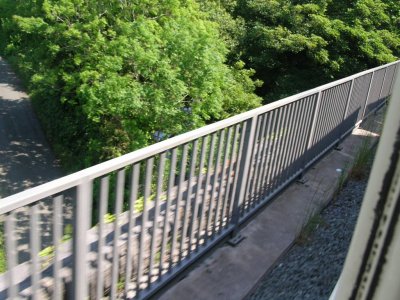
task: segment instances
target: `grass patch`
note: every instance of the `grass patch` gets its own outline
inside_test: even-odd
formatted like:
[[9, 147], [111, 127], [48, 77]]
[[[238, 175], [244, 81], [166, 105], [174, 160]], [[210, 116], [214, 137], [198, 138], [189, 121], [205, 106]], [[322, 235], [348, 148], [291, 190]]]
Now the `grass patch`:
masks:
[[371, 167], [375, 154], [375, 150], [372, 144], [372, 136], [367, 136], [364, 140], [359, 148], [358, 148], [353, 162], [346, 164], [342, 170], [338, 180], [337, 188], [334, 195], [333, 200], [337, 199], [336, 198], [345, 186], [348, 180], [362, 180], [367, 178], [369, 174]]
[[[348, 180], [362, 180], [368, 177], [372, 162], [373, 162], [375, 151], [372, 144], [372, 137], [371, 136], [365, 138], [360, 146], [357, 150], [354, 160], [352, 164], [346, 165], [339, 176], [337, 189], [334, 198], [338, 196], [338, 195], [345, 185]], [[312, 234], [315, 230], [322, 226], [328, 226], [328, 225], [320, 214], [313, 214], [312, 203], [314, 202], [316, 194], [314, 194], [307, 210], [310, 217], [307, 223], [303, 225], [299, 234], [296, 241], [298, 244], [303, 245], [307, 243], [311, 240]]]
[[357, 152], [353, 163], [350, 169], [349, 178], [355, 180], [360, 180], [364, 179], [368, 176], [370, 167], [374, 157], [375, 152], [372, 146], [371, 138], [366, 138], [360, 147]]
[[310, 218], [308, 222], [302, 229], [298, 237], [297, 238], [296, 243], [302, 245], [307, 244], [311, 239], [312, 233], [320, 227], [325, 226], [327, 226], [327, 224], [323, 218], [320, 214], [315, 214]]
[[310, 241], [311, 235], [313, 231], [323, 223], [323, 220], [319, 213], [317, 212], [319, 200], [319, 193], [322, 188], [323, 179], [320, 179], [315, 189], [313, 194], [310, 198], [305, 209], [305, 213], [306, 213], [304, 221], [300, 223], [297, 231], [298, 235], [295, 243], [302, 245]]

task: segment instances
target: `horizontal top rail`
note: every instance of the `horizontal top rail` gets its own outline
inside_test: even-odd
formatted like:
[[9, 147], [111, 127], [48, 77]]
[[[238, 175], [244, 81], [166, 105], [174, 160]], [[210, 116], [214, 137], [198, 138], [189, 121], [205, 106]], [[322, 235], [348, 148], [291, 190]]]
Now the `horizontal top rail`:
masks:
[[9, 212], [22, 206], [28, 205], [39, 200], [56, 194], [76, 186], [82, 183], [89, 181], [138, 162], [145, 159], [207, 135], [265, 113], [301, 99], [328, 89], [369, 73], [391, 66], [399, 62], [399, 60], [391, 63], [361, 72], [344, 78], [283, 99], [266, 105], [234, 116], [174, 137], [168, 139], [110, 160], [66, 176], [7, 197], [0, 200], [0, 214], [4, 214]]

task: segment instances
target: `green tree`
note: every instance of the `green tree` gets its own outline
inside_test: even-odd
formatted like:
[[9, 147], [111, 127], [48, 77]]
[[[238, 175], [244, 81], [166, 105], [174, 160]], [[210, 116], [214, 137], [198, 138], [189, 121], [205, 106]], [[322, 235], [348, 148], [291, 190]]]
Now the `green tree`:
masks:
[[146, 0], [135, 4], [131, 1], [104, 1], [64, 0], [22, 1], [0, 0], [1, 29], [3, 38], [2, 51], [17, 65], [20, 72], [28, 79], [31, 95], [43, 125], [58, 154], [74, 168], [87, 166], [145, 146], [157, 140], [156, 134], [161, 132], [165, 138], [258, 106], [261, 100], [253, 93], [257, 83], [251, 79], [253, 71], [244, 69], [242, 62], [227, 66], [226, 61], [228, 50], [225, 42], [221, 40], [217, 24], [193, 1], [173, 0]]
[[263, 96], [265, 103], [364, 69], [395, 60], [400, 55], [399, 8], [398, 1], [368, 0], [337, 1], [327, 0], [238, 0], [233, 11], [233, 18], [244, 20], [245, 31], [239, 38], [239, 45], [236, 50], [247, 65], [256, 70], [257, 77], [266, 83], [258, 91], [259, 95]]

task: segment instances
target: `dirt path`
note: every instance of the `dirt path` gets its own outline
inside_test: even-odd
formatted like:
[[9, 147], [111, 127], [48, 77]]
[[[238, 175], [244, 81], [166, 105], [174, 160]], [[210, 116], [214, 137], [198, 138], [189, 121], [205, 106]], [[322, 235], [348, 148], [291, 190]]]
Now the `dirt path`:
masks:
[[[0, 56], [0, 199], [16, 193], [60, 177], [64, 175], [47, 142], [27, 95], [23, 90], [21, 84], [8, 64]], [[18, 210], [16, 215], [17, 219], [16, 237], [18, 245], [19, 258], [20, 262], [29, 258], [28, 250], [29, 234], [29, 214], [26, 208]], [[51, 228], [51, 205], [41, 202], [40, 207], [41, 228]], [[42, 243], [46, 244], [46, 239], [42, 238]], [[49, 235], [49, 232], [42, 234]]]

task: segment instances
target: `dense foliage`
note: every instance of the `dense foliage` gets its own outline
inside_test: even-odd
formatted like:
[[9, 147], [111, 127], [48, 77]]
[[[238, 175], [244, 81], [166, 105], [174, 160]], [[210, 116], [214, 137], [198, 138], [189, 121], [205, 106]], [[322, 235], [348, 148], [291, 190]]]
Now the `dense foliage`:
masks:
[[251, 79], [252, 71], [243, 69], [243, 63], [237, 62], [230, 67], [225, 63], [228, 50], [220, 36], [216, 23], [211, 21], [194, 1], [172, 0], [164, 1], [154, 0], [140, 1], [138, 5], [130, 1], [40, 0], [34, 1], [0, 0], [0, 8], [2, 36], [2, 50], [16, 65], [29, 84], [31, 95], [45, 129], [57, 152], [69, 166], [82, 167], [140, 148], [155, 141], [258, 106], [261, 100], [253, 92], [257, 83]]
[[235, 59], [243, 59], [248, 65], [256, 70], [257, 77], [265, 83], [258, 92], [268, 102], [347, 75], [382, 64], [393, 61], [400, 56], [400, 2], [395, 0], [236, 0], [227, 0], [213, 1], [209, 0], [207, 9], [215, 7], [223, 8], [231, 15], [231, 20], [227, 22], [224, 13], [214, 19], [222, 25], [228, 24], [228, 30], [236, 41], [229, 44], [233, 45], [231, 56]]
[[[265, 103], [362, 70], [395, 60], [400, 56], [400, 6], [397, 0], [149, 0], [142, 1], [112, 0], [90, 1], [86, 0], [0, 0], [0, 49], [18, 68], [29, 84], [31, 94], [49, 138], [65, 162], [81, 167], [125, 153], [156, 141], [257, 106], [261, 101], [253, 92], [264, 98]], [[255, 72], [244, 67], [255, 69], [258, 80], [251, 79]]]

